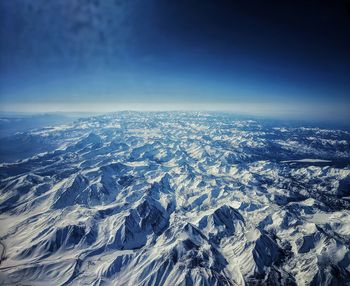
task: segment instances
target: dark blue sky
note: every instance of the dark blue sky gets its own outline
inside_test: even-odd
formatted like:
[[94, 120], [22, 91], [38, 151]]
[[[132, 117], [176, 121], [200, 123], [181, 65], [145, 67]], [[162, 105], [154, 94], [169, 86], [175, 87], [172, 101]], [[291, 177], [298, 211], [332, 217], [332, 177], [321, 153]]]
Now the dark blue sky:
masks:
[[65, 110], [97, 108], [138, 104], [193, 108], [236, 110], [241, 108], [262, 114], [270, 112], [325, 117], [348, 120], [350, 112], [350, 5], [348, 0], [320, 1], [276, 1], [182, 0], [170, 1], [152, 0], [148, 1], [136, 0], [88, 0], [84, 1], [72, 0], [50, 1], [13, 0], [0, 2], [1, 59], [0, 100], [3, 110], [32, 108], [36, 106], [50, 106], [50, 110], [60, 109]]

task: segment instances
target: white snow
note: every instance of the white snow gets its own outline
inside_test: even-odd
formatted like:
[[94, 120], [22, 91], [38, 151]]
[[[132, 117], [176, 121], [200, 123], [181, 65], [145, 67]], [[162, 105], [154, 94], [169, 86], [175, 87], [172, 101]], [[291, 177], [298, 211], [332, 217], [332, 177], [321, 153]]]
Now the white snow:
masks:
[[348, 189], [350, 184], [349, 150], [350, 134], [339, 130], [278, 126], [271, 128], [258, 121], [234, 120], [229, 116], [218, 116], [206, 113], [144, 113], [122, 112], [77, 120], [73, 123], [34, 131], [35, 136], [41, 136], [56, 148], [13, 163], [0, 163], [0, 241], [5, 245], [6, 253], [0, 264], [0, 284], [59, 285], [292, 285], [322, 285], [350, 283], [350, 205]]

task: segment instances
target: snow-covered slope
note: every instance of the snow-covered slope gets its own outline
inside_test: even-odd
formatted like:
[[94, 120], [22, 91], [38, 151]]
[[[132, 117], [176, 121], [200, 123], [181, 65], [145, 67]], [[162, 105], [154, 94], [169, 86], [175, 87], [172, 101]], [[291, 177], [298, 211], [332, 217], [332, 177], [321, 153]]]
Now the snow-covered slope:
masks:
[[13, 163], [1, 162], [0, 167], [0, 241], [6, 247], [0, 266], [0, 284], [53, 285], [350, 285], [350, 134], [345, 131], [293, 126], [285, 127], [272, 122], [233, 119], [229, 115], [196, 113], [121, 113], [81, 119], [71, 124], [36, 130], [21, 134], [16, 134], [16, 138], [38, 138], [36, 142], [44, 142], [49, 147], [41, 146], [39, 154]]

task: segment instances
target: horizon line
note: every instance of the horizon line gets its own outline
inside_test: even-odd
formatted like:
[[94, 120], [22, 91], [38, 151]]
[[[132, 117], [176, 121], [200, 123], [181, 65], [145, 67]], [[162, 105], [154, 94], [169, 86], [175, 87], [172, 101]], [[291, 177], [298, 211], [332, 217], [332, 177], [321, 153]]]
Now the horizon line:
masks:
[[349, 106], [342, 104], [336, 106], [323, 103], [312, 103], [288, 102], [284, 103], [268, 102], [246, 102], [238, 101], [236, 102], [223, 102], [219, 103], [207, 102], [186, 102], [182, 103], [176, 102], [109, 102], [102, 103], [98, 102], [72, 103], [53, 102], [31, 103], [5, 103], [0, 106], [0, 112], [6, 113], [57, 113], [62, 112], [69, 113], [106, 113], [126, 111], [153, 112], [171, 111], [186, 112], [221, 112], [238, 114], [240, 115], [288, 119], [313, 120], [340, 122], [350, 122], [350, 115], [348, 112]]

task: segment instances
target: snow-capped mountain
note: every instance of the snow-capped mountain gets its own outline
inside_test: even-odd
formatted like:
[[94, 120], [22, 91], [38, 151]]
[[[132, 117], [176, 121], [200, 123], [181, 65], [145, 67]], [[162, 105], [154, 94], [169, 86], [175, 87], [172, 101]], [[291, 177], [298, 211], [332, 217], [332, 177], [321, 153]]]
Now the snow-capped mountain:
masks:
[[[22, 156], [21, 160], [10, 162], [8, 154], [0, 165], [0, 240], [5, 249], [1, 258], [0, 281], [2, 285], [287, 285], [350, 285], [350, 132], [339, 130], [297, 126], [283, 126], [275, 122], [239, 119], [223, 114], [189, 113], [172, 112], [154, 113], [121, 112], [77, 120], [73, 124], [60, 125], [19, 133], [10, 138], [0, 139], [4, 142], [23, 142], [6, 148]], [[26, 158], [28, 147], [33, 142], [37, 155]]]

